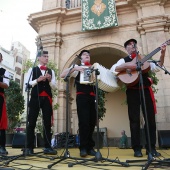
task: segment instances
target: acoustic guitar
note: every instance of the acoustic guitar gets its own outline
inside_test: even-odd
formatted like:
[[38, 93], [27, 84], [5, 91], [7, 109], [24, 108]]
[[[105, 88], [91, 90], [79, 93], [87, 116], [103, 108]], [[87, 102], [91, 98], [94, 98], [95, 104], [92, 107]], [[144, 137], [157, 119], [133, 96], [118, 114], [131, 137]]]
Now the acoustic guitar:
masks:
[[[118, 74], [117, 76], [119, 80], [120, 80], [128, 86], [132, 86], [136, 84], [139, 80], [139, 72], [137, 70], [133, 70], [133, 71], [129, 69], [125, 70], [127, 71], [123, 71], [119, 73]], [[158, 52], [160, 51], [162, 46], [165, 46], [170, 44], [170, 39], [164, 43], [159, 47], [154, 50], [149, 54], [142, 58], [143, 57], [138, 54], [138, 57], [139, 61], [138, 61], [141, 66], [141, 70], [143, 74], [148, 72], [150, 69], [150, 64], [149, 62], [145, 62]], [[138, 63], [136, 63], [136, 56], [131, 62], [137, 64], [138, 66]]]

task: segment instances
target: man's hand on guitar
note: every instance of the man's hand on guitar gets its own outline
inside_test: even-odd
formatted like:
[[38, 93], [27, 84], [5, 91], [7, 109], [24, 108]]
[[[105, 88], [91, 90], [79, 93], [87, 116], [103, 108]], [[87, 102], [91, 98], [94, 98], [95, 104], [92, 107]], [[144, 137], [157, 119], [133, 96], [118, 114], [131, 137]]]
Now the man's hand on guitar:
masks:
[[131, 70], [136, 70], [137, 65], [136, 64], [131, 62], [127, 62], [126, 64], [125, 62], [126, 68], [126, 69]]
[[131, 62], [125, 62], [127, 63], [121, 64], [121, 65], [116, 67], [115, 70], [116, 72], [120, 72], [125, 71], [126, 73], [127, 69], [129, 70], [128, 73], [130, 70], [134, 71], [132, 70], [136, 70], [137, 65], [135, 63]]
[[165, 54], [166, 50], [166, 45], [165, 45], [161, 47], [161, 54]]
[[158, 63], [161, 67], [163, 65], [164, 61], [165, 54], [166, 50], [166, 45], [162, 45], [164, 46], [161, 46], [161, 51], [160, 62]]

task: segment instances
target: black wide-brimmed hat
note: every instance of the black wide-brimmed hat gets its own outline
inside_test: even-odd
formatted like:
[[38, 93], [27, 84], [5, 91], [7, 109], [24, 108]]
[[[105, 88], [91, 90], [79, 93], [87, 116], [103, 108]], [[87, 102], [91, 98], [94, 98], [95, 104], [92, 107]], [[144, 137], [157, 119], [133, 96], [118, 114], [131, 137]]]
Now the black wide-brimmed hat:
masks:
[[82, 55], [85, 51], [86, 52], [90, 54], [90, 51], [88, 50], [82, 50], [78, 56], [79, 56], [80, 59]]
[[40, 51], [42, 50], [38, 51], [37, 57], [40, 57], [44, 55], [44, 54], [48, 54], [48, 51]]
[[125, 49], [126, 47], [131, 41], [135, 43], [136, 44], [137, 44], [137, 40], [133, 39], [128, 39], [130, 40], [127, 40], [124, 44]]

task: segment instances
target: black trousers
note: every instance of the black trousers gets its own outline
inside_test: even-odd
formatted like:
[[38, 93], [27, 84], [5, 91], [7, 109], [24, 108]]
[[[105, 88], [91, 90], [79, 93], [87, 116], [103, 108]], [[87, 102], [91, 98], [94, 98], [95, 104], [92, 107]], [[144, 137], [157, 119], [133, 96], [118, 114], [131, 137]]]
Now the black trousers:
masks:
[[[1, 147], [5, 147], [6, 141], [6, 130], [4, 129], [0, 129], [0, 145]], [[4, 101], [4, 99], [0, 94], [0, 119], [1, 121], [2, 111]]]
[[1, 128], [0, 133], [0, 147], [5, 147], [6, 141], [6, 130], [2, 130]]
[[43, 134], [44, 138], [45, 148], [50, 148], [51, 146], [51, 123], [52, 111], [52, 107], [48, 98], [49, 97], [44, 97], [40, 96], [38, 101], [38, 98], [34, 98], [32, 97], [29, 104], [28, 124], [27, 135], [27, 147], [30, 148], [34, 148], [34, 142], [35, 136], [34, 132], [36, 125], [37, 118], [39, 114], [40, 108], [42, 109], [43, 125]]
[[[130, 123], [131, 137], [131, 141], [132, 147], [134, 150], [138, 148], [141, 148], [140, 139], [140, 106], [142, 106], [142, 111], [144, 111], [144, 107], [143, 103], [142, 94], [141, 90], [137, 89], [127, 89], [126, 93], [127, 95], [128, 112], [129, 116]], [[156, 140], [156, 126], [155, 117], [154, 108], [152, 100], [149, 89], [147, 88], [144, 89], [144, 90], [146, 105], [147, 114], [149, 129], [151, 145], [152, 148], [155, 148]], [[146, 122], [144, 128], [145, 128], [146, 140], [146, 149], [148, 149], [148, 140], [147, 135]], [[142, 115], [144, 115], [145, 123], [146, 121], [145, 114]], [[142, 103], [141, 101], [142, 98]]]
[[80, 144], [79, 148], [82, 149], [90, 150], [91, 149], [95, 146], [95, 142], [94, 142], [92, 137], [94, 130], [96, 122], [96, 114], [95, 101], [95, 97], [93, 96], [83, 94], [79, 94], [76, 99], [77, 109], [79, 125], [79, 132], [80, 140]]

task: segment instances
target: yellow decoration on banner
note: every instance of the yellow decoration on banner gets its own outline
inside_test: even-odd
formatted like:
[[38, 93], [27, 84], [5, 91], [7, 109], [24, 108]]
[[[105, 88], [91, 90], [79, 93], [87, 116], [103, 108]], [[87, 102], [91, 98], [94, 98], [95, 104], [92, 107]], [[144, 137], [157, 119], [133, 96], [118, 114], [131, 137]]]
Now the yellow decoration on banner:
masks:
[[103, 13], [106, 8], [106, 5], [101, 1], [103, 0], [95, 0], [94, 4], [91, 8], [92, 12], [99, 16]]

